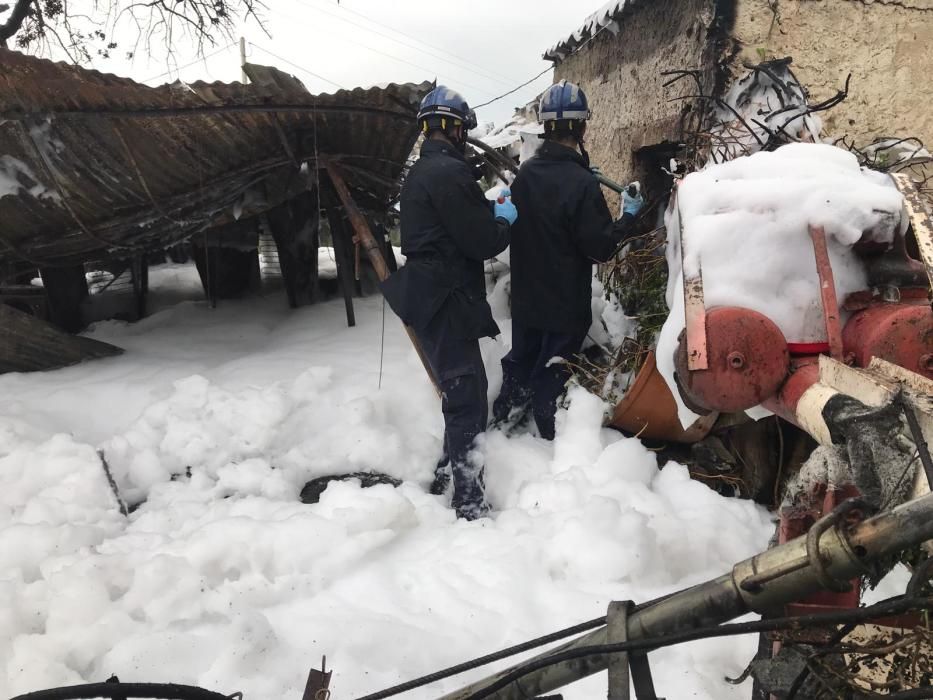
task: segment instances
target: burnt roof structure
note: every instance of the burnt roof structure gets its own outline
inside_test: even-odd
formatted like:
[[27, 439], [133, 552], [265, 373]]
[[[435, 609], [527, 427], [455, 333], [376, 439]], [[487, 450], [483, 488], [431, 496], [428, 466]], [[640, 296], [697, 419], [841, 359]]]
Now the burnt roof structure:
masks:
[[546, 60], [554, 61], [555, 65], [561, 63], [565, 58], [591, 41], [597, 35], [606, 30], [610, 31], [613, 35], [618, 35], [620, 28], [620, 20], [625, 11], [631, 8], [639, 0], [611, 0], [589, 16], [579, 28], [546, 51], [542, 57]]
[[385, 210], [398, 195], [399, 182], [417, 136], [416, 111], [430, 83], [395, 85], [312, 96], [296, 78], [270, 67], [247, 65], [251, 83], [177, 83], [154, 88], [123, 78], [0, 49], [0, 260], [18, 260], [45, 266], [68, 265], [103, 256], [124, 257], [177, 242], [206, 229], [272, 208], [308, 187], [300, 165], [308, 163], [312, 173], [328, 158], [339, 162], [355, 199], [362, 208]]

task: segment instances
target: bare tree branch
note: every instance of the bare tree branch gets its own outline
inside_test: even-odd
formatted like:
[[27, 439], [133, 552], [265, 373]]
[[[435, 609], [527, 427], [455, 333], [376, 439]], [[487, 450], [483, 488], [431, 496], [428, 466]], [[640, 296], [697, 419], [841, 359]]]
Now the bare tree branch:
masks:
[[61, 47], [73, 62], [85, 62], [95, 55], [106, 57], [122, 43], [126, 44], [127, 56], [131, 58], [142, 43], [152, 55], [154, 49], [160, 53], [159, 44], [170, 57], [182, 42], [194, 44], [199, 55], [203, 55], [206, 47], [216, 46], [221, 37], [232, 39], [240, 21], [253, 20], [266, 32], [261, 13], [267, 8], [263, 0], [94, 0], [91, 9], [81, 13], [75, 13], [67, 0], [16, 0], [16, 5], [6, 24], [0, 26], [0, 43], [13, 37], [19, 49], [44, 52], [52, 44]]
[[19, 31], [27, 17], [33, 0], [17, 0], [14, 6], [10, 16], [5, 24], [0, 25], [0, 45], [6, 46], [6, 41]]

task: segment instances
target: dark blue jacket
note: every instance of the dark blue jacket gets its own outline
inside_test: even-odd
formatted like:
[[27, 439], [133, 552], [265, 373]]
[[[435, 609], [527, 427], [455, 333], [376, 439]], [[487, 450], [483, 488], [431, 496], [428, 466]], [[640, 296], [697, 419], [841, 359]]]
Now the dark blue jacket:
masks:
[[382, 284], [386, 300], [398, 316], [417, 331], [433, 323], [447, 323], [446, 331], [459, 338], [471, 339], [497, 335], [499, 331], [486, 300], [484, 261], [503, 251], [509, 245], [509, 224], [504, 220], [494, 218], [492, 203], [486, 199], [463, 156], [451, 145], [444, 141], [430, 140], [423, 143], [419, 160], [412, 166], [401, 190], [401, 251], [407, 258], [406, 264]]
[[599, 184], [577, 150], [546, 140], [535, 157], [524, 162], [511, 188], [513, 202], [518, 210], [518, 218], [512, 229], [510, 256], [511, 276], [512, 314], [514, 321], [528, 328], [571, 334], [587, 330], [592, 322], [591, 299], [593, 263], [607, 261], [626, 237], [634, 233], [633, 217], [627, 214], [617, 221], [613, 221]]

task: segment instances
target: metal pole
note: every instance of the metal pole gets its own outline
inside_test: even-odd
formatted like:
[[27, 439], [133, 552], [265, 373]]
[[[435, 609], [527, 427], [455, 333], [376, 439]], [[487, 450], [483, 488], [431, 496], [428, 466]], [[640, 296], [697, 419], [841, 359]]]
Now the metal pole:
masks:
[[245, 69], [246, 59], [246, 42], [245, 38], [241, 36], [239, 39], [239, 46], [241, 69], [241, 81], [244, 85], [248, 83], [249, 79]]
[[[801, 537], [757, 555], [736, 565], [730, 573], [676, 594], [630, 615], [627, 639], [634, 640], [666, 635], [723, 623], [749, 612], [773, 611], [820, 589], [820, 569], [835, 580], [846, 581], [865, 573], [867, 565], [933, 538], [933, 493], [855, 525], [846, 535], [837, 525], [823, 532], [818, 539], [820, 564], [807, 557], [807, 536]], [[502, 700], [520, 700], [543, 695], [607, 668], [611, 656], [599, 655], [573, 659], [537, 670], [486, 697]], [[537, 657], [533, 661], [564, 651], [608, 643], [607, 628], [603, 627]], [[440, 700], [466, 700], [522, 665], [518, 665], [445, 696]], [[753, 577], [767, 581], [759, 586], [742, 586], [743, 582]]]
[[812, 241], [820, 287], [825, 328], [832, 358], [841, 362], [843, 358], [843, 345], [838, 302], [836, 295], [834, 276], [828, 251], [824, 227], [809, 225], [809, 233]]

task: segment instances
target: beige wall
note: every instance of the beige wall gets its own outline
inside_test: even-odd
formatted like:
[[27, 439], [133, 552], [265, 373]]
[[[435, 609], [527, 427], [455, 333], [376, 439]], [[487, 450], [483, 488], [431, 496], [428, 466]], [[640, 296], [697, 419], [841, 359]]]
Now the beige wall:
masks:
[[817, 102], [832, 96], [843, 86], [847, 75], [852, 74], [849, 97], [837, 107], [821, 115], [828, 135], [835, 137], [849, 135], [862, 145], [879, 136], [918, 136], [930, 147], [933, 143], [933, 0], [846, 0], [772, 0], [778, 13], [771, 12], [768, 0], [740, 0], [733, 35], [742, 43], [741, 59], [758, 62], [763, 53], [769, 58], [793, 57], [792, 69], [803, 85], [809, 88], [812, 101]]
[[680, 139], [683, 103], [669, 100], [694, 91], [690, 80], [665, 89], [664, 70], [691, 68], [703, 69], [705, 90], [711, 91], [719, 65], [735, 75], [743, 73], [742, 63], [792, 56], [794, 73], [810, 90], [813, 103], [833, 96], [851, 72], [850, 97], [834, 109], [821, 114], [827, 136], [847, 136], [861, 146], [880, 136], [918, 136], [933, 151], [933, 0], [735, 0], [735, 23], [726, 42], [713, 35], [714, 0], [658, 0], [640, 3], [622, 18], [622, 28], [617, 37], [605, 30], [591, 44], [556, 67], [556, 80], [564, 78], [583, 85], [594, 112], [587, 143], [594, 163], [619, 182], [643, 177], [632, 154], [641, 147]]
[[[713, 17], [712, 0], [677, 0], [678, 11], [672, 11], [670, 2], [646, 2], [637, 4], [634, 10], [622, 19], [622, 28], [617, 37], [605, 30], [588, 46], [556, 67], [556, 81], [565, 78], [582, 86], [587, 95], [594, 114], [589, 124], [587, 145], [594, 165], [598, 165], [609, 177], [624, 183], [641, 176], [634, 165], [633, 152], [641, 147], [679, 138], [683, 102], [671, 102], [670, 98], [689, 94], [695, 91], [692, 81], [686, 80], [671, 89], [662, 86], [669, 78], [661, 75], [662, 71], [712, 65], [707, 31]], [[611, 198], [610, 205], [617, 212], [617, 198]]]

